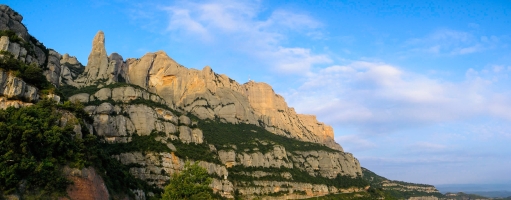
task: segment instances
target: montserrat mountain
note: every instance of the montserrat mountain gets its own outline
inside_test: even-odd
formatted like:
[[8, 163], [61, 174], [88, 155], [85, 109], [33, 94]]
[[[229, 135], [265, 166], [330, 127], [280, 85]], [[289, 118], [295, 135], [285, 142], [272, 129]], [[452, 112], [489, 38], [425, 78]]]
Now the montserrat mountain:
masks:
[[101, 139], [101, 146], [108, 154], [107, 158], [123, 164], [118, 170], [144, 183], [133, 184], [121, 191], [108, 188], [110, 174], [92, 166], [81, 168], [62, 166], [62, 172], [75, 183], [68, 186], [67, 195], [72, 199], [105, 199], [114, 198], [145, 199], [157, 197], [174, 173], [182, 171], [186, 162], [195, 162], [206, 169], [213, 179], [210, 186], [220, 198], [234, 198], [297, 199], [341, 193], [367, 193], [369, 183], [363, 181], [360, 163], [352, 154], [345, 152], [335, 141], [332, 127], [318, 121], [314, 115], [297, 114], [268, 84], [251, 81], [241, 84], [224, 75], [216, 74], [209, 65], [200, 70], [185, 67], [175, 61], [162, 51], [147, 54], [138, 59], [132, 58], [125, 59], [117, 53], [108, 54], [105, 48], [106, 35], [101, 30], [92, 39], [92, 49], [85, 66], [72, 56], [48, 49], [28, 33], [27, 29], [21, 22], [23, 17], [7, 6], [0, 4], [0, 50], [4, 59], [10, 57], [28, 65], [37, 66], [53, 89], [48, 92], [42, 92], [35, 82], [16, 75], [8, 70], [0, 68], [0, 108], [12, 107], [21, 108], [33, 105], [42, 99], [50, 99], [61, 104], [66, 101], [80, 103], [89, 120], [82, 120], [65, 111], [59, 124], [77, 122], [73, 129], [78, 139], [92, 134]]

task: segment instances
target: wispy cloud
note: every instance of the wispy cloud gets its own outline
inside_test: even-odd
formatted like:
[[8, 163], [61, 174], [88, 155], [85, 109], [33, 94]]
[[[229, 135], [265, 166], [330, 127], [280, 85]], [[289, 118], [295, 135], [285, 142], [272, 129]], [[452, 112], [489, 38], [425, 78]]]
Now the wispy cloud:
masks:
[[[284, 45], [291, 35], [298, 34], [315, 39], [323, 37], [319, 29], [322, 24], [305, 14], [280, 9], [267, 11], [262, 8], [259, 1], [208, 1], [203, 3], [187, 2], [181, 2], [162, 8], [168, 15], [168, 25], [166, 29], [173, 37], [180, 37], [218, 45], [223, 43], [226, 48], [235, 48], [235, 50], [257, 58], [267, 64], [270, 68], [280, 72], [298, 74], [308, 74], [313, 65], [332, 62], [328, 55], [317, 54], [308, 48], [296, 46], [288, 46]], [[270, 12], [270, 16], [262, 17], [262, 12]]]
[[509, 84], [508, 75], [511, 71], [502, 66], [494, 66], [478, 71], [471, 69], [467, 70], [465, 81], [454, 82], [409, 72], [398, 67], [384, 63], [374, 62], [357, 61], [343, 66], [332, 66], [321, 70], [308, 76], [307, 80], [300, 88], [284, 95], [290, 100], [290, 105], [294, 105], [299, 112], [306, 113], [315, 113], [329, 123], [339, 126], [355, 126], [365, 133], [380, 134], [391, 133], [398, 130], [435, 123], [469, 119], [474, 117], [487, 116], [511, 121], [511, 93], [506, 91], [503, 86]]
[[422, 38], [416, 38], [410, 39], [406, 42], [405, 46], [409, 47], [412, 51], [416, 52], [433, 54], [438, 55], [462, 55], [475, 53], [480, 52], [487, 50], [492, 49], [498, 46], [499, 38], [496, 36], [480, 36], [473, 34], [469, 32], [459, 31], [448, 29], [442, 29], [434, 32], [429, 35]]

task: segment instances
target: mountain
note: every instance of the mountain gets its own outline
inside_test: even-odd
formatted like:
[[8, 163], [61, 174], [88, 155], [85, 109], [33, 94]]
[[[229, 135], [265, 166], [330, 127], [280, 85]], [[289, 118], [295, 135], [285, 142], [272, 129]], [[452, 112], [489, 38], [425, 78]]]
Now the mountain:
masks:
[[216, 74], [208, 65], [201, 70], [187, 68], [179, 64], [162, 51], [147, 54], [138, 59], [125, 59], [117, 53], [107, 54], [105, 47], [105, 34], [100, 30], [93, 39], [91, 52], [84, 67], [75, 57], [47, 48], [28, 33], [19, 14], [5, 5], [0, 5], [0, 107], [6, 111], [0, 111], [0, 150], [2, 171], [0, 178], [0, 189], [7, 198], [53, 198], [64, 196], [74, 199], [145, 199], [158, 198], [173, 173], [181, 172], [187, 161], [196, 162], [207, 170], [213, 180], [210, 186], [219, 198], [260, 198], [273, 199], [306, 198], [342, 193], [352, 197], [365, 196], [379, 198], [378, 193], [368, 193], [370, 183], [365, 180], [359, 161], [350, 153], [345, 152], [335, 141], [332, 127], [317, 121], [316, 116], [298, 114], [267, 84], [250, 81], [241, 85], [227, 76]]

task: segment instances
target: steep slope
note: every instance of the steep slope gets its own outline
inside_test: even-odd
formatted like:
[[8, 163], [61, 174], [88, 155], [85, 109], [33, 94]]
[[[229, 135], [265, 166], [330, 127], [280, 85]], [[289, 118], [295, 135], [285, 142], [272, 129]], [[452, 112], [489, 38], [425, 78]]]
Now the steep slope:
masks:
[[445, 196], [439, 192], [433, 185], [421, 184], [409, 183], [401, 181], [390, 180], [384, 177], [378, 175], [371, 171], [367, 169], [362, 167], [363, 175], [364, 179], [368, 181], [373, 188], [380, 188], [389, 193], [394, 197], [398, 198], [413, 199], [418, 199], [419, 197], [423, 199], [437, 199]]

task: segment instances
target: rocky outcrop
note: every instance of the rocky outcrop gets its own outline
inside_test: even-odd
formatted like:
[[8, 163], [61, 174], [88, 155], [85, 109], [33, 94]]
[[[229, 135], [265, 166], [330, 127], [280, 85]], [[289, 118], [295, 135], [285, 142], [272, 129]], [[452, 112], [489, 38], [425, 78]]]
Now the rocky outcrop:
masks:
[[105, 37], [103, 32], [99, 31], [94, 38], [92, 44], [92, 49], [90, 54], [89, 54], [87, 66], [84, 73], [79, 76], [75, 82], [79, 86], [84, 86], [100, 84], [106, 85], [117, 82], [119, 78], [124, 79], [128, 78], [124, 74], [126, 73], [127, 67], [123, 60], [122, 56], [116, 53], [114, 53], [108, 56], [105, 48]]
[[247, 83], [243, 84], [249, 101], [251, 106], [259, 117], [259, 120], [263, 122], [264, 127], [271, 132], [278, 134], [292, 137], [300, 140], [324, 144], [332, 148], [342, 151], [342, 149], [333, 139], [334, 136], [332, 127], [324, 124], [317, 121], [316, 117], [312, 115], [305, 115], [297, 114], [293, 108], [288, 107], [283, 97], [275, 93], [269, 84], [250, 81]]
[[285, 148], [281, 146], [275, 145], [272, 150], [267, 152], [263, 154], [263, 153], [259, 151], [251, 153], [240, 153], [236, 155], [236, 160], [238, 160], [239, 164], [243, 165], [247, 167], [261, 167], [270, 168], [268, 167], [277, 168], [283, 167], [288, 168], [293, 168], [293, 163], [288, 159], [287, 154]]
[[321, 176], [329, 178], [335, 178], [339, 174], [344, 175], [348, 175], [354, 177], [362, 175], [362, 172], [359, 161], [355, 158], [350, 153], [338, 152], [314, 151], [306, 151], [302, 152], [296, 151], [291, 155], [294, 162], [295, 167], [298, 168], [303, 169], [310, 174], [315, 175], [317, 171]]
[[20, 78], [16, 77], [12, 74], [4, 70], [0, 69], [0, 97], [4, 97], [8, 100], [21, 100], [24, 102], [35, 102], [39, 99], [38, 90], [37, 88], [26, 83]]
[[125, 105], [114, 105], [105, 102], [97, 106], [86, 106], [85, 111], [92, 115], [94, 120], [93, 126], [98, 135], [105, 136], [106, 139], [111, 142], [128, 142], [131, 134], [144, 135], [149, 135], [153, 130], [156, 131], [165, 133], [169, 137], [176, 139], [170, 135], [176, 135], [177, 129], [175, 124], [177, 124], [177, 117], [171, 113], [160, 108], [152, 108], [142, 104]]
[[[110, 200], [108, 190], [101, 176], [97, 174], [94, 168], [90, 167], [81, 169], [71, 168], [66, 166], [63, 171], [67, 178], [73, 182], [67, 189], [67, 195], [70, 199], [77, 200]], [[69, 198], [59, 198], [62, 199], [67, 199]]]
[[283, 98], [275, 93], [271, 87], [264, 83], [249, 82], [242, 85], [224, 75], [215, 74], [210, 67], [206, 67], [202, 70], [189, 69], [181, 66], [161, 51], [147, 54], [140, 59], [128, 59], [128, 75], [130, 83], [146, 88], [150, 91], [160, 95], [168, 104], [192, 113], [203, 119], [213, 119], [217, 117], [228, 123], [245, 123], [261, 125], [273, 133], [309, 142], [321, 143], [338, 150], [343, 150], [333, 139], [333, 131], [331, 127], [317, 121], [315, 117], [310, 115], [298, 115], [293, 108], [289, 108]]
[[70, 85], [75, 87], [79, 87], [79, 84], [75, 82], [75, 79], [85, 70], [84, 65], [83, 67], [81, 63], [79, 63], [75, 56], [69, 56], [69, 54], [64, 54], [60, 59], [60, 66], [61, 68], [60, 73], [59, 84], [62, 85]]
[[0, 31], [12, 31], [19, 39], [19, 41], [10, 41], [8, 37], [3, 36], [0, 39], [0, 51], [7, 51], [14, 55], [16, 59], [18, 59], [28, 64], [34, 63], [41, 67], [45, 63], [48, 56], [45, 52], [46, 48], [40, 43], [31, 36], [29, 34], [26, 27], [22, 23], [23, 17], [9, 7], [5, 5], [0, 5]]
[[44, 71], [44, 74], [47, 80], [55, 86], [57, 87], [60, 85], [61, 73], [61, 67], [60, 65], [61, 55], [57, 52], [53, 50], [49, 50], [47, 70]]
[[239, 193], [245, 197], [246, 199], [259, 198], [262, 196], [271, 196], [262, 198], [263, 199], [301, 199], [310, 198], [316, 196], [322, 196], [330, 194], [343, 193], [348, 193], [363, 192], [365, 188], [358, 188], [354, 187], [345, 189], [337, 188], [332, 186], [328, 186], [324, 184], [315, 184], [295, 182], [283, 181], [254, 181], [252, 184], [244, 186], [238, 188]]
[[440, 192], [432, 185], [416, 184], [411, 183], [407, 183], [399, 181], [386, 180], [381, 182], [381, 184], [384, 189], [387, 188], [392, 188], [392, 190], [395, 190], [405, 192], [418, 192], [432, 193], [436, 193]]
[[[130, 152], [112, 156], [126, 165], [136, 164], [141, 167], [134, 167], [130, 168], [130, 173], [136, 177], [148, 181], [149, 185], [155, 184], [159, 187], [163, 188], [165, 184], [170, 178], [169, 174], [171, 174], [182, 171], [185, 165], [185, 160], [176, 156], [173, 152], [169, 153], [165, 152], [155, 153], [147, 153], [144, 155], [139, 152]], [[206, 169], [208, 173], [216, 176], [217, 177], [228, 177], [228, 170], [223, 166], [216, 164], [202, 161], [198, 161], [200, 166]]]

